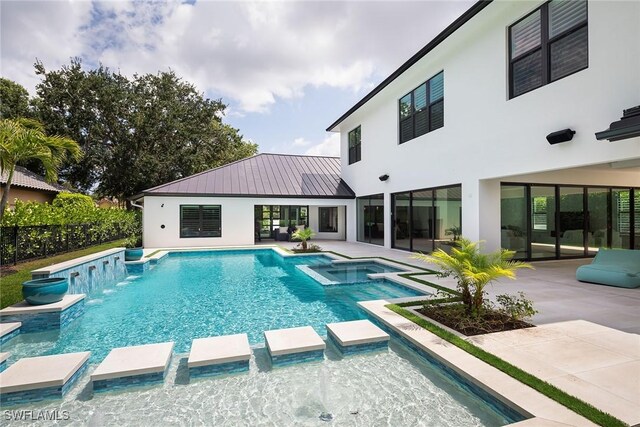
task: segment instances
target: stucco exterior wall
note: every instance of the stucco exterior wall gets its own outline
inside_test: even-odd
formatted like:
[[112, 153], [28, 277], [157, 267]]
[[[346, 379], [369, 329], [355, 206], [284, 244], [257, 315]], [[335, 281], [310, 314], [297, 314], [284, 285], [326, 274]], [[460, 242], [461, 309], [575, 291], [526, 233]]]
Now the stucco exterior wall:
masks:
[[[39, 203], [50, 202], [55, 198], [56, 194], [54, 193], [48, 193], [36, 190], [32, 190], [24, 188], [16, 187], [12, 186], [9, 193], [9, 200], [8, 204], [10, 208], [15, 205], [15, 200], [39, 202]], [[5, 188], [0, 186], [0, 198], [4, 194]]]
[[[354, 201], [347, 199], [318, 199], [223, 197], [184, 197], [146, 196], [144, 200], [143, 221], [144, 246], [150, 248], [199, 247], [249, 245], [254, 243], [255, 232], [254, 205], [309, 205], [309, 225], [314, 231], [318, 231], [318, 206], [339, 206], [339, 212], [338, 233], [318, 233], [315, 239], [331, 239], [344, 240], [347, 233], [344, 220], [345, 212], [354, 211]], [[222, 221], [222, 230], [221, 237], [211, 238], [180, 238], [180, 206], [185, 204], [200, 205], [221, 205]]]
[[[611, 122], [620, 119], [622, 110], [639, 104], [640, 94], [640, 2], [588, 2], [589, 68], [512, 99], [508, 99], [508, 27], [540, 5], [542, 1], [524, 2], [494, 2], [383, 90], [366, 104], [340, 124], [342, 177], [359, 196], [384, 192], [386, 223], [385, 246], [391, 246], [391, 193], [461, 183], [463, 192], [463, 231], [467, 237], [488, 239], [490, 247], [499, 245], [499, 181], [512, 181], [514, 175], [537, 174], [534, 178], [556, 183], [638, 185], [638, 169], [621, 170], [611, 182], [606, 172], [586, 172], [581, 175], [551, 173], [545, 178], [539, 173], [640, 158], [640, 137], [617, 142], [597, 141], [594, 134], [607, 128]], [[398, 131], [398, 99], [444, 69], [444, 127], [399, 145]], [[348, 131], [362, 125], [362, 161], [348, 165]], [[546, 134], [569, 127], [577, 132], [572, 141], [552, 146], [545, 140]], [[377, 179], [382, 173], [391, 176], [384, 183]]]

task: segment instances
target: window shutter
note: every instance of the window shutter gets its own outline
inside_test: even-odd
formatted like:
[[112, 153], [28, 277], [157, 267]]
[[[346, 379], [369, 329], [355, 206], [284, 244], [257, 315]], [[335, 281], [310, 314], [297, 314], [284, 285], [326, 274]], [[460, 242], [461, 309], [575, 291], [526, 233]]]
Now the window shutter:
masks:
[[417, 137], [427, 133], [429, 130], [429, 126], [428, 109], [426, 108], [421, 111], [414, 113], [415, 127], [415, 133], [414, 137]]
[[406, 94], [400, 101], [400, 118], [401, 120], [406, 119], [406, 118], [411, 116], [412, 112], [411, 94]]
[[444, 97], [444, 76], [443, 71], [430, 80], [430, 101], [431, 105]]
[[430, 106], [430, 130], [434, 130], [444, 126], [444, 101], [440, 101]]
[[181, 222], [180, 237], [195, 237], [199, 236], [200, 232], [200, 213], [199, 206], [181, 206]]
[[201, 237], [221, 237], [221, 206], [202, 206], [202, 216]]
[[588, 66], [588, 38], [587, 27], [585, 26], [576, 31], [553, 42], [550, 46], [550, 75], [551, 81], [556, 80]]
[[540, 46], [541, 44], [541, 17], [540, 10], [538, 10], [523, 19], [515, 25], [511, 27], [511, 58], [514, 59], [523, 54]]
[[567, 1], [562, 1], [554, 0], [549, 3], [549, 38], [552, 38], [586, 21], [587, 19], [587, 5], [586, 1], [579, 0]]
[[413, 138], [413, 121], [411, 117], [408, 118], [403, 120], [400, 124], [400, 142], [403, 143]]
[[542, 55], [540, 50], [539, 50], [513, 63], [512, 74], [513, 83], [512, 81], [513, 96], [517, 96], [528, 91], [536, 88], [542, 86]]
[[419, 111], [423, 109], [427, 106], [427, 98], [426, 83], [425, 83], [414, 90], [414, 107], [415, 111]]

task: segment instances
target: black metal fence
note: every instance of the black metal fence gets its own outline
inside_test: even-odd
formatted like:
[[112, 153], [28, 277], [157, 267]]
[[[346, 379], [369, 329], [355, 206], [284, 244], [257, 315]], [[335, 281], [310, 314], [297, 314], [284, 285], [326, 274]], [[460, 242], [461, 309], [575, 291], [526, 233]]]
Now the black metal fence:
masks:
[[39, 258], [45, 258], [52, 255], [88, 247], [124, 238], [126, 234], [118, 224], [91, 223], [87, 224], [0, 227], [0, 265], [16, 264], [22, 261]]

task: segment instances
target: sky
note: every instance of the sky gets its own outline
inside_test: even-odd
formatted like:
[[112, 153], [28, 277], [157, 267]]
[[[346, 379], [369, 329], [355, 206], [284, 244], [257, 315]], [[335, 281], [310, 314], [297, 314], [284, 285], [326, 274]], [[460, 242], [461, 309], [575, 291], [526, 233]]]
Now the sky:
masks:
[[62, 1], [0, 0], [0, 75], [24, 85], [33, 96], [38, 79], [32, 66], [38, 58], [48, 70], [58, 69], [73, 57], [80, 57], [87, 68], [101, 64], [127, 75], [173, 70], [210, 99], [221, 99], [228, 106], [224, 121], [237, 128], [245, 138], [258, 144], [259, 152], [339, 156], [339, 134], [325, 132], [326, 128], [473, 4], [473, 0], [427, 1], [223, 1], [201, 0], [180, 2], [168, 1], [94, 1], [82, 0]]

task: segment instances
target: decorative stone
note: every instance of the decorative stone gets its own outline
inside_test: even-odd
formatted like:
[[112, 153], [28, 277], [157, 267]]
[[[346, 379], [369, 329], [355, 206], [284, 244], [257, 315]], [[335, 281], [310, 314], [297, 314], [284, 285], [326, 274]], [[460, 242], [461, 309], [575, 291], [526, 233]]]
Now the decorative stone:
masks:
[[327, 324], [327, 336], [343, 355], [349, 355], [372, 351], [387, 350], [390, 336], [380, 328], [368, 320], [358, 320], [352, 321]]
[[266, 331], [264, 333], [266, 345], [271, 362], [274, 367], [306, 362], [319, 361], [324, 360], [324, 351], [326, 344], [311, 326], [300, 327], [285, 329]]
[[3, 405], [14, 404], [21, 404], [51, 398], [59, 398], [63, 397], [85, 370], [87, 366], [90, 352], [71, 353], [27, 358], [20, 359], [0, 374], [0, 400]]
[[117, 348], [113, 349], [91, 375], [94, 391], [99, 391], [107, 389], [113, 390], [125, 387], [147, 385], [163, 382], [170, 362], [174, 344], [173, 342]]
[[189, 372], [192, 377], [235, 373], [248, 371], [251, 351], [247, 335], [245, 334], [232, 335], [203, 338], [193, 340], [188, 361], [188, 366]]

